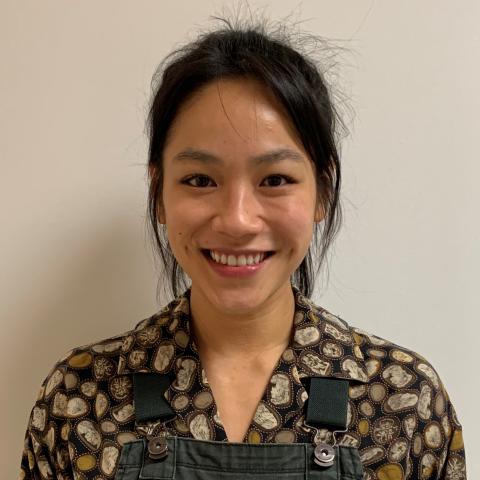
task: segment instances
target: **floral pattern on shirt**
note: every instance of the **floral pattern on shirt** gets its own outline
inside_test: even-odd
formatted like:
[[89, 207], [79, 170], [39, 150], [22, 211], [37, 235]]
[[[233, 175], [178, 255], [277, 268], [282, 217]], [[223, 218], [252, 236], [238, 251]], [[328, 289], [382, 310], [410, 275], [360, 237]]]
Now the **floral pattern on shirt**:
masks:
[[[190, 288], [184, 293], [127, 333], [93, 344], [73, 349], [57, 362], [43, 383], [32, 411], [25, 437], [20, 479], [99, 480], [113, 478], [123, 445], [161, 427], [174, 436], [228, 442], [224, 428], [189, 328]], [[335, 434], [337, 443], [358, 448], [366, 480], [436, 479], [461, 480], [466, 478], [465, 457], [461, 426], [444, 385], [432, 365], [419, 354], [347, 324], [343, 319], [316, 305], [292, 285], [295, 298], [295, 311], [290, 343], [279, 359], [243, 441], [253, 443], [333, 442], [332, 432], [327, 429], [316, 429], [305, 424], [305, 405], [308, 399], [305, 381], [314, 376], [349, 379], [348, 431]], [[133, 372], [155, 372], [169, 376], [170, 384], [164, 396], [176, 414], [173, 419], [161, 425], [151, 422], [143, 425], [136, 421], [133, 399]]]

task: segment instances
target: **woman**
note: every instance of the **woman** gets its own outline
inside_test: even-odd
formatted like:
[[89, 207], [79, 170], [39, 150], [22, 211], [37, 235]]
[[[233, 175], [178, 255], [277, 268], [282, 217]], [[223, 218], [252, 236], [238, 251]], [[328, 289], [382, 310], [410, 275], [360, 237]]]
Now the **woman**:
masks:
[[[204, 479], [208, 478], [369, 479], [466, 479], [462, 430], [445, 388], [432, 366], [423, 356], [350, 325], [310, 300], [314, 282], [312, 258], [321, 262], [339, 226], [340, 161], [335, 138], [338, 121], [330, 93], [314, 62], [291, 47], [288, 38], [268, 34], [261, 28], [227, 28], [209, 33], [172, 55], [156, 89], [150, 113], [149, 210], [153, 231], [166, 271], [170, 273], [174, 300], [125, 334], [72, 350], [55, 365], [43, 384], [32, 412], [26, 436], [21, 478], [96, 479]], [[322, 249], [312, 257], [312, 236]], [[182, 271], [189, 275], [192, 284], [187, 287]]]

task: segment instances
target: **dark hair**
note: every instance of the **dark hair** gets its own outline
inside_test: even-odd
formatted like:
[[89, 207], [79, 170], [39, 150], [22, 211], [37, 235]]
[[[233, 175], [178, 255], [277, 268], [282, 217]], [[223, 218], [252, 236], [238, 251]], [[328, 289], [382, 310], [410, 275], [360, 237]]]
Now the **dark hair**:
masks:
[[[250, 77], [258, 80], [268, 87], [284, 107], [306, 151], [314, 163], [316, 172], [317, 201], [323, 205], [325, 216], [321, 224], [315, 224], [312, 244], [298, 269], [292, 274], [291, 281], [305, 296], [310, 297], [313, 291], [315, 278], [324, 262], [326, 252], [341, 226], [342, 212], [339, 197], [341, 179], [339, 149], [339, 126], [346, 132], [345, 126], [333, 104], [331, 89], [327, 87], [323, 74], [310, 56], [299, 52], [299, 46], [293, 48], [291, 36], [287, 35], [284, 23], [268, 34], [265, 20], [241, 26], [223, 18], [213, 17], [225, 23], [222, 28], [200, 34], [195, 40], [172, 52], [164, 59], [153, 78], [153, 96], [148, 118], [149, 150], [148, 167], [150, 183], [148, 197], [148, 222], [154, 234], [154, 245], [158, 250], [162, 259], [164, 272], [169, 276], [171, 292], [175, 298], [187, 287], [185, 273], [177, 262], [170, 248], [164, 225], [157, 223], [162, 206], [163, 172], [163, 152], [171, 126], [181, 106], [200, 89], [207, 84], [221, 78]], [[319, 42], [325, 47], [325, 39], [309, 34], [303, 36], [303, 40]], [[317, 269], [313, 265], [313, 258], [318, 258]], [[312, 245], [316, 251], [312, 256]]]

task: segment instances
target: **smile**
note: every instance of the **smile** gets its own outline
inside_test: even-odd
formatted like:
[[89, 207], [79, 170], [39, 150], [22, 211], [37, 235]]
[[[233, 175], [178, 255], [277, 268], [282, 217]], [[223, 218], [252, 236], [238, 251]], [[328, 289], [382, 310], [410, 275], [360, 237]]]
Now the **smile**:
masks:
[[204, 250], [203, 253], [208, 256], [217, 263], [225, 265], [233, 266], [237, 266], [254, 265], [262, 262], [266, 257], [271, 256], [274, 252], [261, 252], [244, 255], [240, 255], [236, 256], [231, 254], [223, 254], [219, 252], [212, 250]]
[[258, 253], [254, 255], [241, 255], [237, 256], [223, 254], [221, 257], [210, 250], [202, 250], [203, 255], [213, 270], [218, 274], [225, 277], [245, 277], [256, 273], [265, 268], [270, 262], [271, 257], [273, 256], [275, 252]]

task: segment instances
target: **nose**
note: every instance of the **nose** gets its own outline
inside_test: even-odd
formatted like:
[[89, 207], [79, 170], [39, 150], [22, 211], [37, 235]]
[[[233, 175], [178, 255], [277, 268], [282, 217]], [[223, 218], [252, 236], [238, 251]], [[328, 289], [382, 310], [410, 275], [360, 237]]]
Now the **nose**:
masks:
[[251, 186], [245, 184], [237, 183], [229, 186], [225, 186], [223, 194], [219, 196], [219, 202], [215, 207], [215, 214], [212, 224], [212, 228], [215, 232], [224, 234], [233, 237], [241, 237], [245, 235], [259, 233], [263, 227], [263, 208]]

